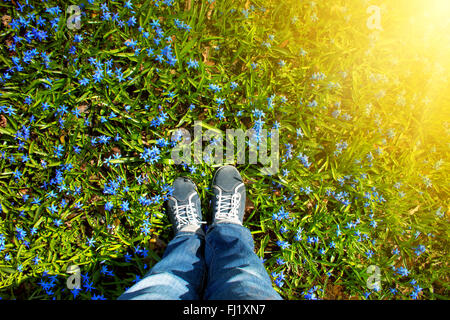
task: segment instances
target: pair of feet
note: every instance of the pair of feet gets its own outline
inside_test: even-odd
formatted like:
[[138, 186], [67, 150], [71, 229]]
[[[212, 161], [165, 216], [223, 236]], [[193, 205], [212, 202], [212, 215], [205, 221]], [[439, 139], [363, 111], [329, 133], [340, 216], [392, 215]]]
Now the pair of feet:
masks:
[[[233, 223], [242, 225], [245, 208], [246, 193], [244, 184], [241, 176], [235, 167], [228, 165], [218, 169], [215, 174], [212, 183], [212, 193], [213, 191], [212, 206], [213, 213], [212, 223]], [[201, 204], [199, 195], [195, 184], [189, 178], [183, 177], [178, 177], [173, 184], [173, 193], [168, 199], [166, 205], [166, 209], [173, 226], [175, 234], [181, 231], [194, 232], [198, 231], [201, 227], [206, 222], [202, 221]]]

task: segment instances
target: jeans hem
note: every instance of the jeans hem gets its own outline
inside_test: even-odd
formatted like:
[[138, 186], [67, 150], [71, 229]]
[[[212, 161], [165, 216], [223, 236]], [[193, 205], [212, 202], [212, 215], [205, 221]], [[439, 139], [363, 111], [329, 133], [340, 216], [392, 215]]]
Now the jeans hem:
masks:
[[185, 231], [181, 230], [176, 233], [174, 237], [174, 239], [178, 237], [184, 236], [197, 235], [203, 238], [205, 238], [205, 232], [200, 228], [194, 231]]

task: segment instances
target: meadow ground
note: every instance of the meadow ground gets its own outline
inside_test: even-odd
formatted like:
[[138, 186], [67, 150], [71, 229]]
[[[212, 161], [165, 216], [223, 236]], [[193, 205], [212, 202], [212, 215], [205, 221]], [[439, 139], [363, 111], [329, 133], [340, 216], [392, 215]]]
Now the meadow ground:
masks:
[[[450, 67], [449, 5], [444, 1], [343, 1], [262, 0], [258, 1], [169, 0], [83, 1], [73, 8], [70, 1], [31, 1], [5, 0], [0, 5], [0, 297], [4, 299], [114, 299], [146, 273], [160, 258], [173, 234], [162, 204], [171, 191], [171, 183], [178, 175], [188, 175], [199, 185], [205, 216], [209, 219], [209, 184], [217, 166], [207, 161], [212, 155], [205, 149], [203, 163], [173, 164], [171, 135], [181, 127], [192, 132], [195, 121], [201, 120], [204, 129], [278, 130], [280, 170], [270, 176], [260, 172], [261, 164], [243, 164], [238, 167], [247, 184], [246, 226], [252, 231], [257, 251], [273, 280], [275, 289], [286, 299], [449, 299], [449, 161], [450, 109], [448, 71]], [[67, 285], [70, 267], [77, 265], [81, 273], [81, 289], [70, 289]]]

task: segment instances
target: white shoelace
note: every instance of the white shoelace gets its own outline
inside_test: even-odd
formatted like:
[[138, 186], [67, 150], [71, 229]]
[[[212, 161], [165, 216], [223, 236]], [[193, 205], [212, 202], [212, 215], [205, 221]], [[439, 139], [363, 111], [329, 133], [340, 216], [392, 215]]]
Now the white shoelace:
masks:
[[236, 192], [231, 195], [215, 195], [218, 200], [217, 205], [217, 212], [215, 215], [215, 219], [232, 220], [236, 220], [240, 222], [238, 209], [239, 210], [241, 194]]
[[191, 199], [194, 194], [193, 194], [189, 197], [188, 204], [182, 205], [178, 205], [178, 201], [174, 198], [172, 198], [175, 202], [175, 214], [177, 226], [177, 228], [187, 225], [199, 225], [207, 222], [200, 221], [198, 218], [197, 211], [195, 207], [195, 205], [191, 200]]

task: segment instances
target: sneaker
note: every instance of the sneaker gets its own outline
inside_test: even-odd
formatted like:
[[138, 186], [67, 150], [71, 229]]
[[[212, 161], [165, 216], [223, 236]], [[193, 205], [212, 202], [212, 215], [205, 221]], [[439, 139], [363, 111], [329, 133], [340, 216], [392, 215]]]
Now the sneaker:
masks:
[[213, 223], [233, 223], [242, 225], [245, 210], [246, 190], [242, 178], [237, 169], [234, 166], [228, 165], [220, 168], [215, 173], [212, 184], [212, 189], [214, 196], [212, 200], [213, 218]]
[[196, 186], [189, 178], [184, 177], [180, 177], [174, 180], [172, 195], [168, 197], [166, 204], [166, 208], [169, 218], [172, 223], [175, 234], [181, 231], [194, 232], [201, 230], [201, 224], [206, 223], [202, 221], [201, 206], [200, 198], [199, 197]]

